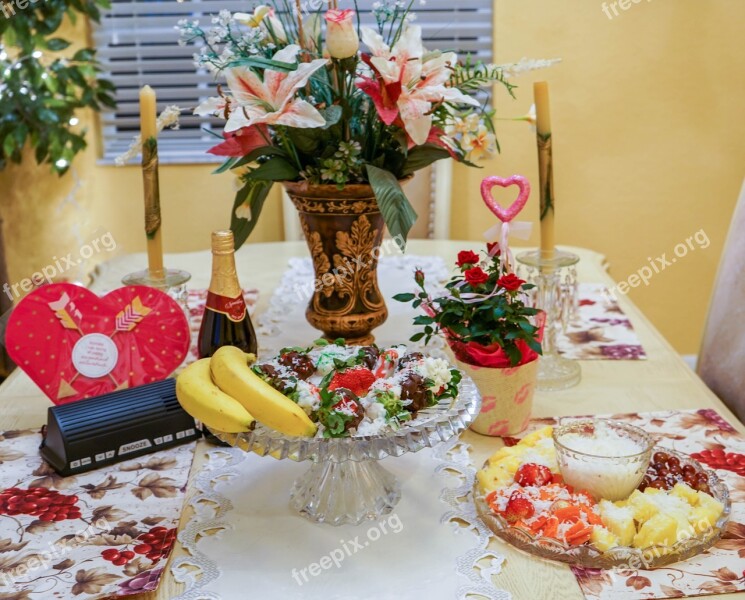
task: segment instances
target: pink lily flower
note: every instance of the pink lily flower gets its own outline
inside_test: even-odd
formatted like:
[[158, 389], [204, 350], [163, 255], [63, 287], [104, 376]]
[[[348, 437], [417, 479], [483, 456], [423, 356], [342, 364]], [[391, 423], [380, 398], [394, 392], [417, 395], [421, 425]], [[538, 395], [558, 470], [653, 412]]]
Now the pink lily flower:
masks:
[[[315, 72], [325, 67], [328, 61], [324, 59], [319, 59], [306, 63], [300, 63], [296, 70], [288, 73], [266, 69], [263, 81], [252, 69], [245, 67], [235, 67], [226, 73], [227, 82], [236, 105], [233, 109], [225, 128], [225, 132], [232, 132], [242, 128], [260, 124], [273, 125], [281, 125], [297, 128], [313, 128], [325, 126], [326, 121], [314, 106], [296, 96], [297, 90], [304, 86]], [[298, 45], [291, 45], [277, 52], [273, 58], [277, 61], [289, 63], [295, 62], [300, 49]]]
[[232, 133], [223, 133], [225, 141], [209, 149], [208, 153], [218, 156], [233, 157], [242, 157], [247, 155], [257, 149], [269, 145], [270, 135], [265, 125], [260, 125], [242, 129]]
[[451, 66], [457, 62], [456, 53], [439, 53], [427, 54], [423, 46], [421, 26], [409, 26], [392, 48], [387, 45], [380, 34], [371, 28], [362, 27], [362, 38], [372, 54], [363, 58], [373, 71], [374, 78], [362, 77], [357, 87], [371, 97], [382, 120], [389, 126], [398, 120], [416, 146], [426, 144], [433, 126], [432, 111], [436, 104], [444, 102], [480, 106], [477, 100], [448, 85], [452, 76]]

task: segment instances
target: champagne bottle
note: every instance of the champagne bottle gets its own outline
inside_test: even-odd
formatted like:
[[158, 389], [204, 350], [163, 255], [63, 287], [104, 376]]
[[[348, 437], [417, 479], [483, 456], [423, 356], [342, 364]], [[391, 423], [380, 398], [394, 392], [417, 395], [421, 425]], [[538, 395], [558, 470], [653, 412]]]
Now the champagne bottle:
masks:
[[238, 280], [235, 263], [234, 237], [232, 231], [213, 231], [212, 238], [212, 248], [213, 260], [211, 281], [208, 293], [205, 310], [198, 338], [198, 349], [200, 358], [211, 357], [221, 346], [235, 346], [248, 353], [257, 353], [257, 338], [247, 308], [241, 287]]

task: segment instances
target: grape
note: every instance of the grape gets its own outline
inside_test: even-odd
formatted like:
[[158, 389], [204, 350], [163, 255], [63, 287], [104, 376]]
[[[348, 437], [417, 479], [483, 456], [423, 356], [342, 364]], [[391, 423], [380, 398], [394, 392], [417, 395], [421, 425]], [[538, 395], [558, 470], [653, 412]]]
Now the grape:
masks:
[[114, 548], [110, 548], [105, 550], [101, 552], [101, 555], [105, 560], [112, 561], [120, 557], [120, 552]]
[[668, 461], [670, 457], [667, 453], [663, 452], [656, 452], [653, 457], [653, 461], [654, 463], [658, 463], [667, 464]]

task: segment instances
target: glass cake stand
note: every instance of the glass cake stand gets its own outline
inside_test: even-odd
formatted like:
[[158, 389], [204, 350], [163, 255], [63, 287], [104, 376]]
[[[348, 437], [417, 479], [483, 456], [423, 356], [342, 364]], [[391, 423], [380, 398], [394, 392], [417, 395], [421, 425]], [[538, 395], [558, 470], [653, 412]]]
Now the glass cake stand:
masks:
[[418, 412], [417, 418], [399, 429], [382, 435], [333, 439], [289, 437], [259, 425], [252, 432], [235, 434], [213, 431], [220, 440], [246, 451], [281, 460], [308, 461], [312, 463], [310, 469], [295, 481], [290, 494], [290, 505], [306, 518], [314, 522], [334, 525], [359, 524], [368, 520], [377, 520], [391, 511], [401, 498], [400, 484], [395, 476], [383, 468], [377, 461], [436, 446], [457, 436], [471, 424], [480, 410], [481, 397], [473, 381], [464, 375], [457, 400], [445, 399], [434, 407]]

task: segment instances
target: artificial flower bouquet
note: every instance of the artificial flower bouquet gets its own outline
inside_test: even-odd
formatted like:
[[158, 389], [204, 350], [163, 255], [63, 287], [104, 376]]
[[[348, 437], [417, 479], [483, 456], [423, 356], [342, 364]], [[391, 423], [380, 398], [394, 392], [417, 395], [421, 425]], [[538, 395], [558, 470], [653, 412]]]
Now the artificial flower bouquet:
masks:
[[412, 337], [412, 341], [428, 343], [433, 336], [443, 333], [460, 369], [473, 378], [483, 397], [481, 413], [472, 426], [475, 431], [489, 435], [511, 435], [523, 430], [529, 420], [545, 321], [544, 313], [527, 305], [525, 293], [534, 287], [518, 277], [510, 268], [509, 261], [503, 259], [498, 243], [488, 244], [485, 258], [472, 251], [463, 251], [458, 254], [457, 266], [460, 272], [446, 285], [446, 295], [433, 299], [427, 292], [424, 274], [418, 270], [414, 274], [419, 292], [398, 294], [396, 300], [413, 304], [414, 308], [421, 309], [426, 313], [415, 318], [414, 323], [424, 328]]
[[413, 0], [386, 0], [375, 4], [372, 13], [374, 23], [364, 25], [357, 7], [340, 10], [335, 0], [330, 1], [331, 10], [305, 13], [301, 1], [276, 0], [249, 13], [222, 11], [212, 19], [212, 28], [203, 30], [197, 21], [179, 21], [182, 42], [200, 46], [195, 58], [197, 65], [225, 78], [226, 85], [217, 85], [218, 95], [202, 103], [195, 111], [196, 115], [225, 118], [224, 139], [210, 151], [227, 159], [218, 172], [239, 168], [243, 185], [236, 197], [232, 223], [238, 247], [247, 239], [254, 227], [274, 182], [305, 182], [309, 185], [331, 184], [342, 188], [350, 184], [370, 184], [391, 235], [403, 241], [417, 218], [399, 183], [437, 160], [452, 158], [466, 165], [497, 150], [491, 107], [476, 97], [496, 82], [511, 93], [513, 86], [506, 81], [505, 68], [459, 57], [453, 52], [424, 48], [421, 28], [414, 23]]

